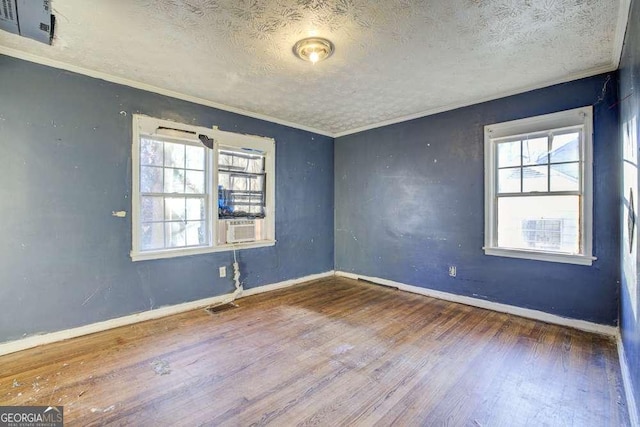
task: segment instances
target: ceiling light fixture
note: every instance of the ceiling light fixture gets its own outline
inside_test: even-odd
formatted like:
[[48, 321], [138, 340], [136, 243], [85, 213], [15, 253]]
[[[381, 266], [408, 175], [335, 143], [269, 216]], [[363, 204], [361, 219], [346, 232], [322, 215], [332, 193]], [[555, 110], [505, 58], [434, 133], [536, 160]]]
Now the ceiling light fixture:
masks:
[[324, 38], [310, 37], [311, 38], [306, 38], [299, 41], [293, 46], [293, 52], [298, 58], [315, 63], [323, 60], [331, 56], [334, 50], [334, 46], [332, 42]]

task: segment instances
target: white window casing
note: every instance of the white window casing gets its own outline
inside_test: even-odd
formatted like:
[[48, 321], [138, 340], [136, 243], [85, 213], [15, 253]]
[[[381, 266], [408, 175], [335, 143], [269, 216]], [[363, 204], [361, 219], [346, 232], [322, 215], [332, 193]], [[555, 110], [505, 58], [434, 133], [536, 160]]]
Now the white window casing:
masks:
[[[592, 255], [593, 227], [593, 112], [591, 106], [522, 119], [484, 126], [485, 172], [485, 236], [484, 253], [488, 255], [585, 265], [591, 265], [596, 258]], [[553, 233], [571, 233], [572, 227], [562, 227], [562, 220], [537, 216], [533, 213], [527, 218], [513, 217], [503, 217], [503, 222], [507, 223], [520, 221], [521, 229], [508, 235], [503, 226], [503, 235], [499, 239], [499, 201], [503, 202], [504, 212], [527, 212], [527, 208], [535, 204], [549, 206], [558, 204], [551, 201], [567, 202], [567, 199], [578, 201], [575, 211], [578, 226], [573, 228], [573, 233], [577, 234], [576, 249], [560, 249], [562, 236]], [[552, 160], [554, 137], [567, 136], [578, 134], [579, 159], [570, 161]], [[578, 168], [580, 179], [574, 181], [576, 188], [563, 189], [561, 183], [554, 189], [552, 183], [560, 182], [551, 173], [566, 166]], [[513, 144], [510, 148], [519, 146], [519, 154], [508, 159], [519, 158], [519, 164], [499, 165], [498, 144]], [[525, 147], [531, 147], [535, 140], [548, 146], [548, 151], [540, 156], [541, 161], [532, 162], [524, 153]], [[526, 241], [525, 235], [544, 240], [537, 248], [535, 242]], [[507, 184], [499, 189], [499, 172], [504, 172], [500, 182]], [[534, 230], [523, 230], [528, 227], [542, 227]], [[507, 204], [511, 210], [507, 211]]]
[[[270, 246], [275, 245], [275, 142], [272, 138], [221, 131], [216, 128], [206, 128], [135, 114], [133, 116], [132, 149], [132, 249], [130, 254], [133, 261], [139, 261]], [[235, 243], [226, 243], [226, 237], [222, 235], [228, 219], [218, 219], [218, 153], [222, 147], [240, 152], [257, 153], [264, 158], [264, 192], [260, 192], [264, 199], [264, 217], [259, 218], [259, 236], [255, 240]], [[167, 166], [164, 157], [162, 165], [156, 167], [162, 171], [163, 181], [162, 192], [150, 195], [141, 191], [141, 168], [149, 166], [142, 165], [140, 152], [143, 139], [163, 144], [163, 156], [166, 155], [166, 145], [177, 146], [182, 143], [186, 147], [190, 146], [204, 148], [205, 164], [204, 168], [205, 190], [204, 194], [192, 194], [187, 191], [186, 176], [189, 172], [200, 173], [189, 169], [185, 159], [184, 167]], [[166, 247], [169, 220], [167, 220], [167, 201], [174, 194], [176, 198], [193, 199], [204, 200], [204, 217], [192, 222], [206, 222], [206, 232], [199, 231], [199, 241], [195, 244], [188, 244], [187, 239], [183, 245], [178, 247]], [[157, 248], [142, 247], [142, 227], [149, 222], [143, 222], [141, 204], [143, 197], [155, 197], [162, 200], [162, 219], [156, 222], [163, 228], [165, 247]], [[168, 169], [181, 172], [185, 177], [184, 191], [175, 193], [167, 192], [165, 183]], [[202, 134], [213, 141], [213, 149], [205, 148], [199, 138]], [[177, 223], [184, 222], [185, 226], [189, 221], [186, 206], [184, 219], [172, 220]]]

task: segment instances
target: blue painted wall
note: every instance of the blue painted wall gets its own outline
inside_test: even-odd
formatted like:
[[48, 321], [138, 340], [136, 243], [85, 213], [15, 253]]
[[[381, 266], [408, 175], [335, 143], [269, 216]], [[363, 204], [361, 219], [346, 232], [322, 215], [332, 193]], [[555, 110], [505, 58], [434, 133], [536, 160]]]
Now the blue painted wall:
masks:
[[0, 277], [0, 343], [35, 333], [65, 329], [160, 307], [228, 293], [234, 289], [231, 277], [218, 279], [218, 266], [232, 264], [232, 253], [222, 253], [134, 263], [130, 260], [131, 238], [131, 218], [121, 219], [110, 216], [113, 210], [131, 210], [131, 113], [137, 113], [204, 126], [217, 125], [223, 130], [267, 136], [276, 139], [276, 232], [277, 246], [241, 251], [239, 257], [245, 288], [251, 288], [333, 269], [333, 139], [315, 134], [150, 93], [63, 71], [0, 56]]
[[[622, 279], [620, 302], [620, 329], [631, 378], [635, 391], [636, 402], [640, 404], [640, 292], [638, 288], [639, 278], [640, 251], [637, 228], [640, 224], [640, 217], [638, 213], [639, 184], [638, 179], [638, 143], [640, 139], [640, 1], [634, 0], [632, 4], [619, 73], [620, 123], [621, 130], [623, 183], [622, 182], [622, 239], [620, 243]], [[633, 191], [636, 220], [636, 229], [634, 235], [634, 241], [630, 247], [627, 223], [629, 212], [630, 190]]]
[[[339, 138], [335, 141], [336, 270], [383, 278], [403, 283], [547, 312], [563, 316], [611, 325], [616, 324], [618, 316], [619, 246], [619, 153], [616, 73], [611, 73], [555, 86]], [[483, 129], [484, 125], [585, 106], [594, 105], [594, 177], [594, 255], [599, 258], [591, 267], [507, 258], [484, 255], [484, 188]], [[457, 266], [457, 278], [448, 277], [449, 265]]]

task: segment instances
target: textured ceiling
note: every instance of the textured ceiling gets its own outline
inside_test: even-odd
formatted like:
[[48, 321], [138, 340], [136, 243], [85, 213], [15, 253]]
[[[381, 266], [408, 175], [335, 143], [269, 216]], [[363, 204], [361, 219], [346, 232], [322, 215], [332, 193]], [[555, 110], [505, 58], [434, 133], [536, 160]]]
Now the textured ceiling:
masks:
[[[620, 0], [195, 0], [52, 0], [57, 26], [53, 47], [0, 31], [0, 46], [165, 89], [332, 134], [339, 134], [395, 119], [488, 98], [615, 67], [615, 39]], [[296, 41], [307, 36], [322, 36], [332, 40], [337, 49], [329, 60], [315, 65], [296, 59], [291, 50]]]

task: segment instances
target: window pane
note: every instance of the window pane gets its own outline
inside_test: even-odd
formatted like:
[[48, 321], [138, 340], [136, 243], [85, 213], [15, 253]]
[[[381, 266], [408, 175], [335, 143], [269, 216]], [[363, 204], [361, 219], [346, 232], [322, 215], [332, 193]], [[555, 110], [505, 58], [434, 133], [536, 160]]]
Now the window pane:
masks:
[[205, 220], [205, 203], [204, 199], [188, 198], [186, 204], [186, 220]]
[[185, 198], [165, 198], [165, 220], [169, 221], [174, 220], [185, 220]]
[[164, 193], [184, 193], [184, 175], [185, 171], [182, 169], [165, 169]]
[[256, 176], [251, 180], [250, 185], [250, 190], [253, 191], [257, 191], [262, 192], [264, 189], [264, 182], [265, 176], [263, 175], [259, 175], [261, 176]]
[[501, 167], [518, 166], [521, 164], [520, 159], [521, 154], [520, 149], [520, 141], [516, 141], [512, 142], [497, 143], [498, 155], [498, 166]]
[[167, 236], [167, 247], [180, 247], [186, 245], [186, 224], [183, 222], [171, 223], [165, 223]]
[[249, 159], [247, 167], [247, 172], [258, 173], [264, 172], [264, 166], [263, 168], [264, 160], [263, 162], [264, 158], [263, 156], [256, 156], [250, 159]]
[[523, 192], [532, 192], [536, 191], [540, 192], [544, 192], [548, 191], [548, 170], [547, 166], [536, 166], [532, 167], [523, 167]]
[[543, 137], [541, 138], [536, 138], [523, 141], [522, 151], [523, 165], [531, 165], [544, 164], [548, 163], [548, 137]]
[[205, 222], [199, 221], [195, 222], [186, 222], [186, 229], [185, 233], [186, 237], [186, 245], [190, 246], [206, 244], [206, 227]]
[[186, 168], [191, 169], [204, 170], [205, 162], [205, 149], [200, 147], [190, 146], [186, 146]]
[[521, 197], [503, 197], [498, 199], [498, 247], [524, 249], [569, 253], [579, 253], [579, 222], [580, 202], [579, 196], [523, 196]]
[[145, 193], [162, 193], [163, 187], [163, 177], [162, 173], [163, 169], [158, 167], [153, 167], [141, 166], [140, 171], [140, 192]]
[[219, 166], [221, 169], [241, 171], [247, 171], [248, 160], [246, 156], [240, 153], [220, 150], [219, 153]]
[[263, 216], [264, 214], [264, 208], [261, 206], [253, 205], [249, 207], [248, 208], [248, 212], [256, 216]]
[[187, 170], [186, 173], [186, 193], [195, 194], [203, 194], [205, 191], [205, 176], [204, 172]]
[[230, 174], [230, 190], [242, 191], [248, 189], [248, 184], [250, 177], [246, 175], [234, 174]]
[[164, 248], [164, 223], [142, 223], [141, 228], [142, 233], [141, 240], [141, 250], [147, 250], [160, 249]]
[[140, 154], [140, 163], [143, 165], [148, 165], [163, 166], [163, 144], [162, 142], [146, 139], [141, 139]]
[[551, 163], [563, 162], [568, 162], [579, 161], [579, 141], [580, 133], [576, 132], [562, 135], [555, 135], [552, 140]]
[[579, 163], [567, 163], [565, 164], [551, 165], [551, 191], [580, 191], [579, 167]]
[[231, 155], [231, 153], [218, 150], [218, 161], [219, 167], [224, 168], [225, 168], [230, 165], [232, 165], [233, 159]]
[[229, 189], [229, 173], [221, 172], [220, 172], [218, 176], [219, 191], [221, 188], [219, 187], [222, 187], [222, 189]]
[[164, 165], [168, 167], [185, 168], [185, 144], [170, 143], [166, 142], [165, 145], [165, 159]]
[[519, 193], [521, 190], [521, 168], [512, 168], [510, 169], [503, 169], [499, 170], [498, 183], [498, 193]]
[[155, 197], [143, 196], [141, 199], [141, 213], [142, 221], [146, 222], [151, 221], [161, 221], [164, 219], [163, 206], [163, 197]]
[[222, 186], [219, 186], [218, 191], [218, 218], [224, 218], [233, 217], [233, 212], [232, 199], [231, 197], [233, 192], [229, 190]]

